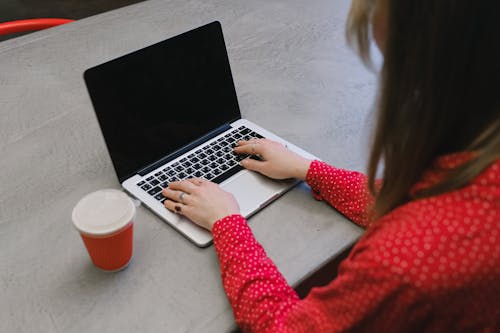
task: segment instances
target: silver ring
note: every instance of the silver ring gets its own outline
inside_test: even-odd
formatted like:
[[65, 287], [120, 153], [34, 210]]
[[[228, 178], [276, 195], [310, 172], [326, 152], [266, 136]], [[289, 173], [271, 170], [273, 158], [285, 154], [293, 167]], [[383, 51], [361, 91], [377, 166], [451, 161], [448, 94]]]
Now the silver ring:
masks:
[[183, 199], [184, 195], [186, 194], [185, 192], [181, 192], [179, 196], [179, 200], [182, 204], [186, 204], [185, 203]]

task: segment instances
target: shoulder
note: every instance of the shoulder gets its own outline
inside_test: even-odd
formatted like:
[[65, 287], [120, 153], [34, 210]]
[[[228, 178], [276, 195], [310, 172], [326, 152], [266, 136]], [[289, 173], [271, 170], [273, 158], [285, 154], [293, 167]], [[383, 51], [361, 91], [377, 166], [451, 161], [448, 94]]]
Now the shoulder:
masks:
[[[493, 309], [500, 307], [500, 301], [493, 296], [500, 294], [500, 250], [499, 240], [500, 228], [499, 220], [500, 211], [499, 168], [497, 163], [478, 177], [469, 185], [461, 189], [437, 196], [410, 202], [394, 210], [372, 225], [351, 252], [351, 261], [365, 261], [381, 268], [401, 285], [415, 290], [421, 302], [431, 304], [433, 308], [451, 315], [465, 316], [471, 320], [494, 316]], [[471, 304], [475, 304], [474, 311], [468, 314], [463, 313]]]
[[[417, 285], [437, 285], [456, 280], [463, 280], [464, 275], [482, 273], [493, 264], [500, 265], [499, 250], [499, 239], [500, 190], [497, 184], [499, 174], [492, 176], [490, 172], [485, 172], [465, 188], [433, 197], [413, 201], [396, 209], [373, 224], [359, 244], [361, 248], [369, 248], [374, 260], [389, 267], [397, 273], [404, 273], [406, 277], [413, 279]], [[498, 169], [498, 165], [494, 164], [491, 169]]]

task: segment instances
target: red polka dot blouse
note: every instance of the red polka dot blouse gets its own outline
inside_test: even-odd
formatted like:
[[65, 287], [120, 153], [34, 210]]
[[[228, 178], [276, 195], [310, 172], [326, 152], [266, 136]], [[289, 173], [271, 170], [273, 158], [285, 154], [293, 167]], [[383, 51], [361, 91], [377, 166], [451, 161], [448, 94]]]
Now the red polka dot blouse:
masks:
[[[368, 207], [372, 201], [366, 189], [366, 177], [360, 173], [339, 169], [315, 160], [311, 165], [306, 180], [317, 198], [323, 199], [356, 223], [367, 228], [363, 236], [340, 266], [338, 276], [326, 286], [313, 289], [307, 297], [301, 300], [281, 275], [262, 247], [255, 239], [244, 218], [239, 215], [228, 216], [216, 222], [213, 229], [214, 243], [220, 262], [222, 280], [237, 322], [244, 331], [257, 332], [500, 332], [500, 246], [499, 242], [500, 222], [500, 161], [495, 162], [466, 187], [429, 198], [414, 200], [397, 208], [373, 223], [369, 220]], [[412, 191], [427, 187], [439, 180], [443, 173], [457, 166], [464, 159], [457, 155], [449, 155], [439, 159]]]

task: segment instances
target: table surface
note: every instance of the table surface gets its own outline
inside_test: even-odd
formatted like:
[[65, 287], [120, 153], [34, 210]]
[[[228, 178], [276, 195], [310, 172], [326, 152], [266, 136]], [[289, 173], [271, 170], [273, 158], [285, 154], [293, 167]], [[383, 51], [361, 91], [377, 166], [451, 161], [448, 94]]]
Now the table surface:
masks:
[[[0, 265], [0, 332], [225, 332], [235, 328], [234, 318], [220, 281], [218, 261], [213, 246], [203, 249], [196, 247], [142, 206], [138, 209], [135, 228], [134, 259], [128, 268], [118, 273], [105, 273], [93, 267], [70, 218], [72, 208], [83, 195], [100, 188], [119, 188], [82, 76], [85, 69], [212, 21], [221, 20], [243, 117], [262, 125], [337, 167], [364, 170], [372, 121], [370, 114], [375, 93], [376, 76], [362, 66], [355, 53], [346, 46], [344, 28], [349, 0], [271, 0], [235, 1], [211, 0], [171, 1], [151, 0], [61, 26], [0, 43]], [[307, 185], [301, 184], [249, 220], [250, 227], [290, 284], [296, 285], [356, 240], [362, 231], [325, 203], [313, 200]]]

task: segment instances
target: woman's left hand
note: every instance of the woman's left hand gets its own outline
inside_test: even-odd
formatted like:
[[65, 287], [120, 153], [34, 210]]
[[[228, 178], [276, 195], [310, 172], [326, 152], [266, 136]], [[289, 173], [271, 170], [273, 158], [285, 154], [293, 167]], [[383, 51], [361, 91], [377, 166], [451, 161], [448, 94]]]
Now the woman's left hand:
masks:
[[239, 206], [233, 195], [223, 190], [215, 183], [199, 178], [195, 178], [171, 183], [162, 192], [167, 199], [164, 204], [166, 208], [178, 214], [183, 215], [200, 226], [211, 231], [215, 222], [229, 215], [241, 213]]

